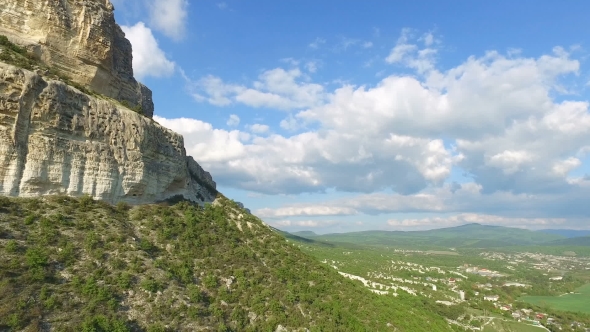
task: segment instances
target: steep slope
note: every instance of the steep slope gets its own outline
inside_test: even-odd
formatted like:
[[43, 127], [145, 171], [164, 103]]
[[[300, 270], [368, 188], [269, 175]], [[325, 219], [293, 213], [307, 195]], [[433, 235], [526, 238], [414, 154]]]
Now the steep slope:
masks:
[[61, 195], [33, 199], [9, 199], [0, 197], [0, 330], [99, 331], [193, 331], [206, 330], [229, 331], [395, 331], [447, 331], [452, 330], [443, 319], [431, 312], [432, 304], [428, 300], [407, 296], [391, 297], [374, 295], [357, 283], [342, 278], [336, 271], [317, 262], [297, 249], [254, 216], [248, 214], [235, 203], [222, 197], [204, 208], [184, 202], [174, 205], [145, 205], [131, 209], [123, 203], [114, 206], [85, 197], [78, 199]]
[[31, 197], [49, 194], [66, 194], [74, 196], [85, 194], [113, 203], [122, 201], [134, 204], [151, 203], [178, 196], [200, 203], [213, 201], [217, 193], [211, 175], [203, 170], [191, 157], [187, 158], [184, 146], [183, 137], [161, 126], [153, 120], [138, 114], [110, 99], [86, 94], [61, 82], [44, 77], [33, 72], [0, 63], [0, 195], [26, 197]]

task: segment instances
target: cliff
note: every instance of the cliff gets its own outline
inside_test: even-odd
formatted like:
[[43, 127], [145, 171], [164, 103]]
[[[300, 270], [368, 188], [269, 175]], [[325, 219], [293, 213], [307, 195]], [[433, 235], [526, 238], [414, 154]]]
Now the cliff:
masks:
[[[181, 197], [200, 203], [213, 201], [217, 194], [216, 185], [210, 174], [204, 171], [192, 157], [187, 158], [181, 136], [161, 126], [151, 119], [154, 109], [151, 91], [133, 78], [132, 47], [114, 18], [114, 8], [109, 0], [3, 0], [0, 4], [0, 35], [5, 35], [13, 44], [1, 46], [2, 58], [13, 64], [26, 63], [30, 71], [0, 62], [0, 195], [24, 197], [31, 197], [49, 194], [88, 195], [111, 203], [126, 202], [133, 204], [150, 203]], [[16, 54], [7, 52], [9, 47], [20, 50]], [[83, 91], [70, 86], [63, 82], [68, 82]]]
[[153, 114], [153, 104], [151, 91], [146, 87], [134, 79], [132, 65], [132, 47], [114, 18], [114, 6], [107, 0], [3, 0], [0, 6], [0, 34], [5, 35], [13, 42], [27, 48], [38, 60], [70, 77], [74, 82], [88, 87], [95, 92], [128, 103], [133, 107], [140, 106], [144, 115], [151, 118]]
[[75, 196], [89, 194], [95, 198], [113, 203], [122, 201], [132, 204], [150, 203], [180, 196], [196, 202], [212, 202], [217, 195], [215, 181], [190, 157], [186, 157], [182, 136], [163, 127], [151, 119], [138, 114], [106, 98], [89, 96], [61, 82], [44, 78], [35, 73], [0, 63], [0, 195], [26, 197], [31, 197], [49, 194], [65, 194]]

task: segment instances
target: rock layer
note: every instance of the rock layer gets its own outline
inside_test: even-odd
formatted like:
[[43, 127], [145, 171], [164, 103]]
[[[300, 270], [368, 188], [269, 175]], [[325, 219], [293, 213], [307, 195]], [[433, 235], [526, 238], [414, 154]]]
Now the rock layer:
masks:
[[190, 157], [186, 157], [182, 136], [163, 127], [153, 120], [140, 115], [109, 100], [89, 96], [59, 81], [47, 80], [35, 73], [0, 63], [0, 195], [30, 197], [51, 194], [65, 194], [75, 196], [88, 194], [95, 198], [113, 203], [122, 201], [133, 204], [150, 203], [180, 196], [196, 202], [212, 202], [217, 194], [215, 181]]
[[132, 65], [132, 47], [114, 18], [114, 8], [109, 0], [2, 0], [0, 7], [0, 33], [9, 37], [13, 42], [27, 47], [36, 57], [49, 66], [57, 69], [79, 84], [90, 87], [93, 91], [118, 100], [128, 102], [132, 107], [141, 106], [144, 115], [151, 118], [153, 114], [152, 92], [134, 79]]

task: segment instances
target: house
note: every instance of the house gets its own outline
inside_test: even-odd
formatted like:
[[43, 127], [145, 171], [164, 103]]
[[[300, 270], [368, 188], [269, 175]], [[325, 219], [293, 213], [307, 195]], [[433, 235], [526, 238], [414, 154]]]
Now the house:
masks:
[[557, 276], [555, 277], [550, 277], [549, 280], [555, 281], [559, 281], [563, 280], [563, 276]]
[[517, 312], [513, 312], [512, 315], [513, 318], [517, 319], [521, 318], [522, 315], [521, 314]]
[[490, 296], [484, 296], [484, 300], [495, 302], [499, 300], [499, 296], [497, 295], [492, 295]]
[[543, 319], [545, 316], [545, 314], [539, 313], [537, 315], [536, 313], [536, 318], [539, 319]]
[[528, 315], [530, 315], [533, 311], [534, 310], [528, 309], [521, 309], [522, 312]]
[[507, 305], [502, 305], [501, 307], [500, 305], [500, 310], [505, 311], [509, 311], [511, 310], [511, 306]]
[[453, 284], [457, 281], [456, 280], [455, 278], [451, 278], [448, 280], [449, 284]]

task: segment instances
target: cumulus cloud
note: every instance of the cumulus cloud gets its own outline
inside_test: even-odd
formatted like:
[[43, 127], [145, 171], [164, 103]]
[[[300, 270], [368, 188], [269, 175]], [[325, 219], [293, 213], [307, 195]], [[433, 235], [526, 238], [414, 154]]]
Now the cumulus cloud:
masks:
[[160, 48], [150, 28], [146, 27], [142, 21], [133, 26], [121, 26], [127, 38], [131, 43], [133, 48], [133, 67], [135, 76], [139, 79], [150, 76], [155, 77], [164, 77], [172, 75], [175, 69], [175, 63], [167, 59], [166, 55]]
[[270, 127], [268, 125], [260, 124], [253, 124], [246, 127], [254, 134], [264, 134], [269, 132], [270, 131]]
[[[291, 135], [270, 134], [260, 138], [245, 132], [216, 130], [204, 123], [162, 119], [162, 123], [183, 134], [187, 143], [187, 150], [212, 173], [220, 184], [268, 194], [285, 193], [322, 192], [331, 189], [365, 194], [343, 204], [327, 204], [331, 208], [349, 208], [360, 213], [382, 213], [401, 211], [419, 211], [491, 214], [500, 207], [510, 214], [543, 212], [573, 214], [588, 211], [581, 207], [570, 208], [588, 193], [588, 179], [567, 177], [570, 171], [582, 165], [590, 137], [589, 102], [561, 95], [562, 77], [580, 72], [580, 63], [560, 47], [536, 58], [514, 54], [507, 56], [494, 51], [468, 58], [453, 68], [438, 70], [435, 61], [428, 61], [429, 66], [417, 64], [430, 56], [427, 50], [439, 44], [435, 37], [423, 36], [420, 44], [410, 31], [404, 31], [397, 45], [416, 45], [415, 51], [395, 51], [393, 58], [421, 75], [389, 75], [373, 86], [345, 84], [332, 91], [322, 85], [310, 82], [299, 69], [275, 69], [264, 72], [249, 86], [224, 82], [221, 78], [210, 76], [200, 81], [196, 90], [202, 100], [220, 106], [240, 103], [251, 106], [293, 110], [280, 124], [282, 129], [297, 131]], [[473, 183], [456, 188], [447, 186], [453, 169], [463, 172]], [[394, 190], [396, 196], [373, 194], [383, 190]]]
[[229, 118], [227, 122], [226, 123], [228, 126], [233, 127], [238, 126], [240, 123], [240, 119], [238, 115], [232, 114]]
[[[435, 58], [439, 50], [433, 47], [435, 43], [435, 36], [431, 33], [427, 33], [417, 40], [414, 40], [414, 32], [410, 29], [404, 28], [396, 44], [385, 59], [386, 62], [392, 64], [396, 64], [400, 63], [410, 68], [415, 69], [418, 73], [422, 74], [434, 69], [435, 65]], [[420, 49], [416, 42], [421, 40], [426, 48]]]
[[314, 228], [330, 226], [337, 224], [337, 221], [329, 221], [307, 220], [301, 220], [297, 221], [285, 220], [281, 220], [279, 221], [273, 222], [270, 224], [280, 227], [295, 227], [310, 228]]
[[187, 17], [188, 15], [188, 0], [150, 0], [149, 4], [150, 14], [150, 20], [151, 26], [160, 31], [172, 39], [179, 40], [183, 38], [185, 33]]
[[354, 209], [345, 207], [341, 207], [321, 205], [311, 205], [309, 206], [295, 206], [272, 209], [266, 208], [255, 211], [256, 215], [262, 218], [280, 218], [300, 216], [326, 216], [349, 215], [353, 215], [359, 213]]
[[251, 87], [223, 82], [221, 78], [210, 75], [199, 80], [191, 85], [193, 95], [197, 101], [205, 101], [217, 106], [226, 106], [237, 103], [257, 108], [267, 108], [285, 110], [302, 109], [319, 105], [326, 99], [327, 95], [323, 86], [319, 84], [304, 82], [305, 76], [298, 68], [288, 70], [277, 68], [263, 72], [259, 77], [257, 81], [253, 82]]

